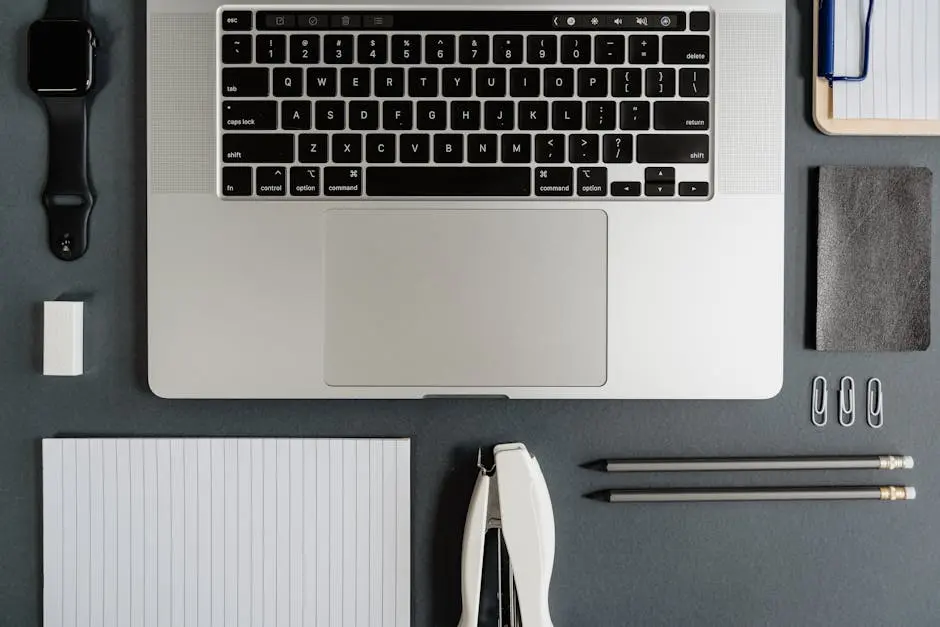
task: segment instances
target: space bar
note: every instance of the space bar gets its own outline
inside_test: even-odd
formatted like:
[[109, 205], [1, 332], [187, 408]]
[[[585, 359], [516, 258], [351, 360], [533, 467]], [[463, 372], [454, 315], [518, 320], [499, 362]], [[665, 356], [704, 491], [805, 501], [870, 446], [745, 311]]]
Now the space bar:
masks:
[[468, 196], [529, 196], [531, 191], [531, 169], [527, 167], [366, 167], [366, 195], [371, 196], [414, 196], [437, 197]]

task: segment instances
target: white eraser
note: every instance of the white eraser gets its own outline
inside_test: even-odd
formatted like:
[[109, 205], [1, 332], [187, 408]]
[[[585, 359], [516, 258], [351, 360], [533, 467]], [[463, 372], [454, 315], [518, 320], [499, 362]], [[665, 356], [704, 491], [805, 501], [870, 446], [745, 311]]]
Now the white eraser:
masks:
[[916, 500], [916, 489], [912, 486], [906, 486], [905, 489], [906, 500]]
[[910, 469], [914, 467], [914, 460], [912, 456], [904, 456], [903, 459], [903, 468], [906, 469]]
[[49, 376], [78, 376], [83, 374], [83, 302], [59, 301], [45, 301], [44, 306], [43, 364], [43, 374]]

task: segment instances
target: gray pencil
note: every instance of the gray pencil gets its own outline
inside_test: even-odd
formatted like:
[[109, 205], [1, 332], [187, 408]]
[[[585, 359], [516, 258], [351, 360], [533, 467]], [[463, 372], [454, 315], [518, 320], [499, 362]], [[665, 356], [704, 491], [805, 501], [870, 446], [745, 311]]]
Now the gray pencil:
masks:
[[744, 458], [715, 458], [604, 460], [585, 465], [586, 468], [610, 472], [676, 472], [699, 471], [752, 471], [793, 470], [839, 470], [862, 469], [887, 470], [908, 469], [913, 467], [914, 461], [911, 456], [891, 455], [874, 456], [800, 457]]
[[844, 500], [872, 500], [887, 501], [912, 500], [916, 498], [916, 490], [911, 486], [868, 486], [866, 487], [805, 487], [681, 489], [637, 490], [606, 490], [589, 494], [587, 498], [612, 503], [651, 503], [684, 502], [748, 501]]

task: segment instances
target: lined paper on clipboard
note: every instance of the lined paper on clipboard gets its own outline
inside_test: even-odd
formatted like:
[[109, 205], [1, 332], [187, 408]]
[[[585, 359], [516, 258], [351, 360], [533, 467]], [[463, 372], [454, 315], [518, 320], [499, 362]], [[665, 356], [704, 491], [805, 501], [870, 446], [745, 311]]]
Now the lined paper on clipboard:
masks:
[[836, 74], [851, 75], [860, 73], [864, 51], [864, 30], [869, 1], [875, 1], [870, 38], [870, 64], [868, 78], [859, 82], [837, 82], [833, 84], [833, 115], [834, 119], [940, 120], [940, 0], [832, 0], [836, 2], [834, 26], [834, 70]]

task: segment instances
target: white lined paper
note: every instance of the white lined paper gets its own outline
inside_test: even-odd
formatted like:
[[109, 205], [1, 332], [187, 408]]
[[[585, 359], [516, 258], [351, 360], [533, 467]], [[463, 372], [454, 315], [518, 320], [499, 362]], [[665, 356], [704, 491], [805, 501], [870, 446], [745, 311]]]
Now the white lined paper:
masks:
[[[838, 119], [940, 120], [940, 5], [940, 0], [875, 0], [871, 31], [869, 75], [861, 82], [835, 82], [833, 86], [833, 116]], [[870, 0], [834, 0], [836, 4], [834, 72], [838, 75], [857, 75], [861, 72], [864, 47], [864, 26]]]
[[405, 627], [410, 625], [410, 449], [409, 440], [219, 439], [46, 439], [43, 443], [43, 626], [100, 626], [111, 627], [224, 626]]

